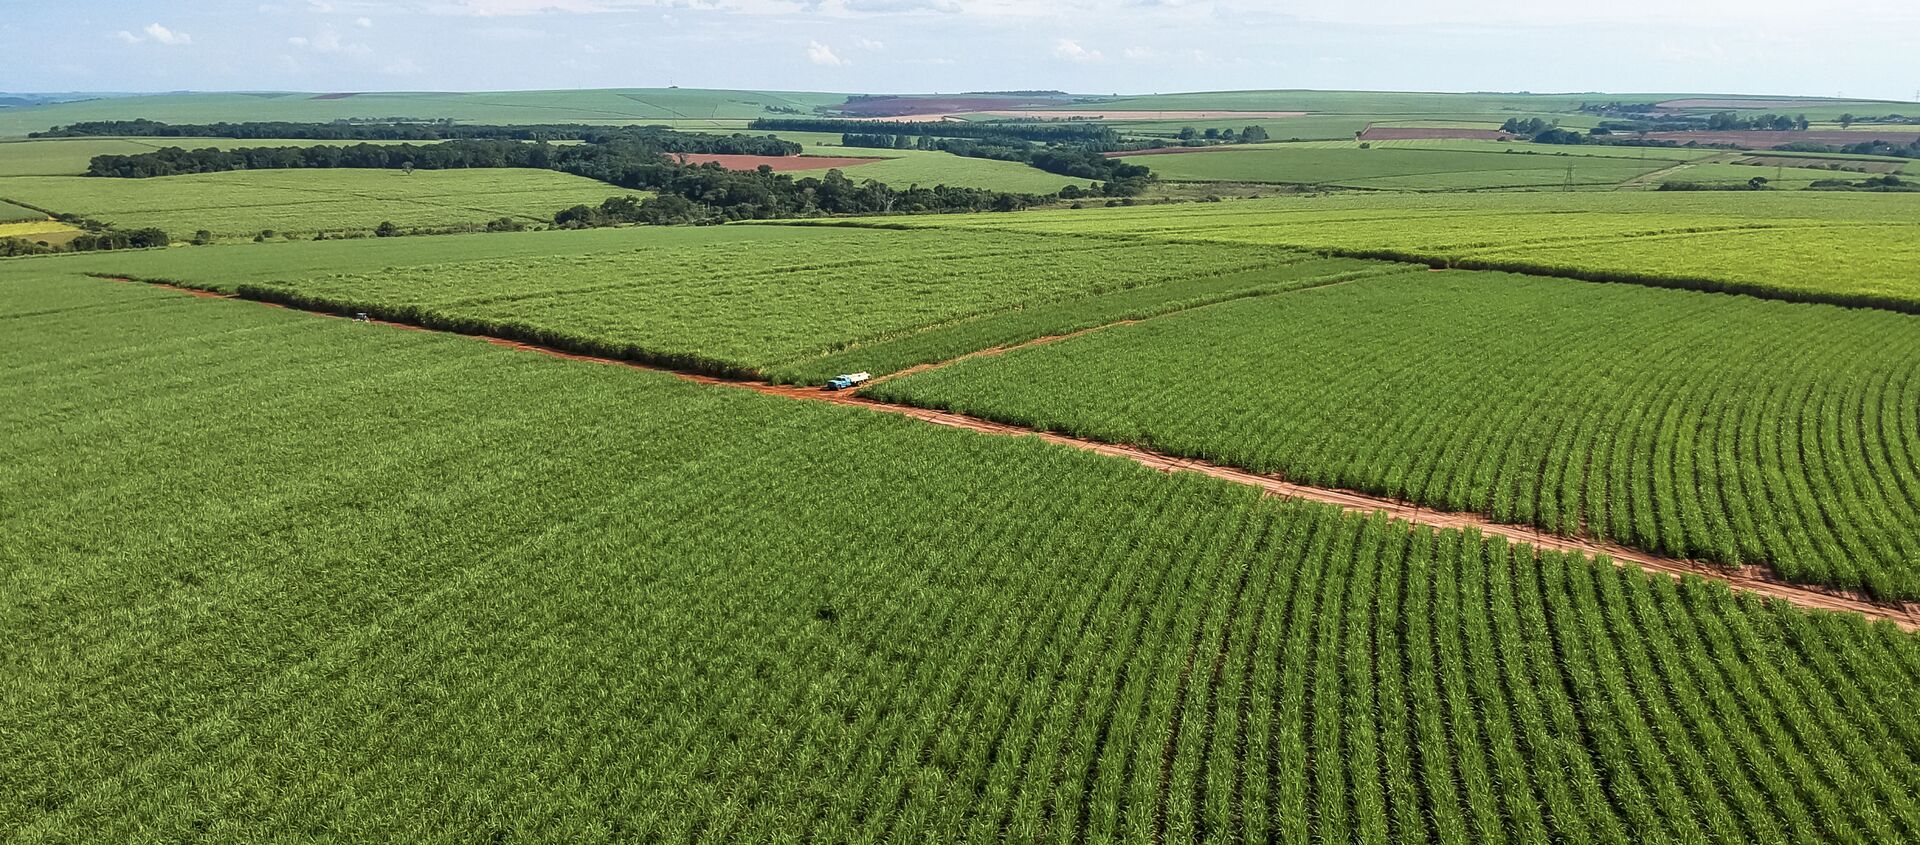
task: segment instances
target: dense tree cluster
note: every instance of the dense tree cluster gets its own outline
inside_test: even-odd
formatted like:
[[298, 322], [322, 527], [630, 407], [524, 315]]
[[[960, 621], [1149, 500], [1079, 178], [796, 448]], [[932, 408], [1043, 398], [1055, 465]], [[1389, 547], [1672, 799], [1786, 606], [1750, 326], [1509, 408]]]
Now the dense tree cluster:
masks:
[[1231, 128], [1222, 129], [1217, 127], [1210, 127], [1202, 131], [1191, 126], [1183, 127], [1175, 136], [1187, 146], [1201, 146], [1213, 143], [1257, 143], [1269, 140], [1269, 133], [1261, 125], [1250, 125], [1237, 132]]
[[788, 218], [836, 214], [880, 215], [943, 212], [1014, 211], [1046, 201], [1048, 197], [951, 186], [895, 188], [873, 180], [856, 183], [837, 170], [829, 170], [824, 177], [797, 177], [763, 168], [755, 171], [729, 171], [715, 164], [690, 166], [668, 163], [635, 165], [605, 180], [625, 188], [655, 191], [659, 196], [640, 201], [629, 197], [613, 197], [598, 207], [578, 206], [559, 213], [555, 225], [578, 227], [632, 222], [663, 223], [723, 222], [727, 220]]
[[1898, 192], [1920, 192], [1920, 183], [1903, 179], [1891, 173], [1867, 178], [1857, 182], [1851, 182], [1841, 179], [1815, 181], [1809, 186], [1808, 190], [1839, 191]]
[[402, 144], [363, 144], [347, 146], [275, 147], [185, 150], [176, 146], [134, 155], [105, 155], [92, 158], [87, 175], [138, 178], [252, 169], [347, 168], [414, 169], [497, 168], [571, 169], [570, 165], [598, 160], [654, 157], [664, 153], [704, 153], [758, 155], [798, 155], [801, 145], [768, 136], [685, 134], [621, 134], [599, 142], [562, 146], [539, 142], [481, 139], [456, 140], [426, 145]]
[[884, 149], [907, 149], [916, 147], [916, 139], [920, 142], [919, 147], [924, 148], [925, 136], [854, 133], [842, 133], [842, 146]]

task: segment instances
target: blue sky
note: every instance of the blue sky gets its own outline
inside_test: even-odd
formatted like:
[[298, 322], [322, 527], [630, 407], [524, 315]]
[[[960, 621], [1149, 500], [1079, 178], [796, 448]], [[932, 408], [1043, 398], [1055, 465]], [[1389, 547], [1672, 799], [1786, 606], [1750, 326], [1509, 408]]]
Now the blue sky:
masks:
[[1524, 4], [1503, 0], [1302, 0], [1298, 3], [1233, 0], [417, 0], [411, 2], [70, 0], [57, 3], [12, 1], [0, 24], [0, 91], [304, 90], [463, 90], [665, 86], [903, 92], [1046, 88], [1098, 93], [1305, 87], [1414, 90], [1697, 91], [1849, 96], [1912, 100], [1920, 86], [1920, 64], [1896, 33], [1920, 33], [1920, 5], [1904, 0], [1838, 0], [1824, 4], [1770, 0], [1619, 0]]

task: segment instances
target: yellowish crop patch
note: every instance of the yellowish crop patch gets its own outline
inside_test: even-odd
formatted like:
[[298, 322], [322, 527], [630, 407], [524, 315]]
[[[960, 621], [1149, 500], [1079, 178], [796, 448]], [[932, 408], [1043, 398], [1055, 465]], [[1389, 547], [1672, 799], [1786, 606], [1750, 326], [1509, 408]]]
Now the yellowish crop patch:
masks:
[[49, 219], [45, 220], [0, 223], [0, 238], [24, 238], [36, 240], [64, 241], [78, 234], [80, 230], [66, 223]]

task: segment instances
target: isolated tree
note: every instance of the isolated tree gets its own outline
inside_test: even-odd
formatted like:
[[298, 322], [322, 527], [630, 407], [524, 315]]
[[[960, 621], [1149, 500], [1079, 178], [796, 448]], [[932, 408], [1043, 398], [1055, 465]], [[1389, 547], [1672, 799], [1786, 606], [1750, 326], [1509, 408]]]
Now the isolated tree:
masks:
[[1182, 128], [1179, 132], [1177, 137], [1182, 140], [1192, 140], [1198, 136], [1198, 132], [1193, 126], [1188, 126]]
[[390, 221], [383, 221], [378, 225], [374, 231], [375, 237], [392, 237], [399, 234], [399, 230], [397, 226]]
[[197, 231], [190, 242], [195, 245], [206, 245], [212, 243], [214, 236], [209, 230], [202, 229]]
[[1838, 117], [1839, 124], [1844, 128], [1850, 127], [1857, 119], [1852, 113], [1844, 113]]
[[415, 166], [412, 160], [402, 162], [401, 169], [404, 175], [410, 176], [414, 172]]

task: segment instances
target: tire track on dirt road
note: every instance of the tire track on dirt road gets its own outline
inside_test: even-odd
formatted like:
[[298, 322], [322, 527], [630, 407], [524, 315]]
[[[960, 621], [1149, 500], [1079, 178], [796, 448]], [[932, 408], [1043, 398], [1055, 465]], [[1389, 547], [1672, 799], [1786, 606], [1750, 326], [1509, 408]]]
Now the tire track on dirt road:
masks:
[[[1920, 631], [1920, 602], [1879, 602], [1858, 591], [1789, 583], [1761, 565], [1733, 567], [1662, 556], [1605, 541], [1547, 533], [1535, 527], [1495, 522], [1480, 514], [1438, 510], [1399, 500], [1345, 489], [1310, 486], [1201, 460], [1171, 456], [1140, 447], [1098, 441], [990, 421], [961, 414], [902, 405], [814, 387], [786, 385], [697, 374], [632, 361], [576, 353], [557, 348], [486, 335], [465, 335], [404, 323], [368, 319], [369, 324], [437, 334], [471, 337], [491, 344], [568, 360], [620, 366], [668, 374], [689, 382], [737, 389], [795, 400], [861, 408], [986, 435], [1037, 438], [1048, 443], [1127, 460], [1167, 473], [1189, 472], [1259, 489], [1269, 495], [1330, 504], [1358, 514], [1383, 513], [1391, 519], [1432, 528], [1470, 530], [1551, 551], [1568, 552], [1679, 578], [1690, 575], [1724, 583], [1735, 589], [1785, 601], [1801, 608], [1858, 613], [1874, 620], [1885, 620], [1908, 632]], [[204, 298], [236, 299], [240, 297], [158, 281], [146, 282], [120, 277], [105, 277], [114, 281], [146, 284]], [[298, 308], [259, 300], [241, 300], [334, 319], [353, 319], [330, 311]], [[989, 351], [997, 355], [1025, 346], [1058, 341], [1064, 336], [1051, 336]]]

